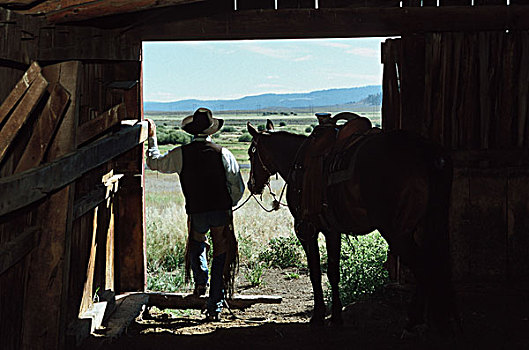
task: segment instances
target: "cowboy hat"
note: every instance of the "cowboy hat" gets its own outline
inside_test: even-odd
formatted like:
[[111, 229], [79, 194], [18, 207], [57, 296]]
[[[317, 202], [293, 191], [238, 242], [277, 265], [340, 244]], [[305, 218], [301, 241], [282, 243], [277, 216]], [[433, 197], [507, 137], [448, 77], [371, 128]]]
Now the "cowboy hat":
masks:
[[216, 132], [223, 126], [224, 120], [213, 117], [211, 110], [204, 108], [198, 108], [193, 115], [188, 116], [182, 120], [182, 128], [184, 131], [193, 135], [203, 134], [208, 135], [214, 134]]

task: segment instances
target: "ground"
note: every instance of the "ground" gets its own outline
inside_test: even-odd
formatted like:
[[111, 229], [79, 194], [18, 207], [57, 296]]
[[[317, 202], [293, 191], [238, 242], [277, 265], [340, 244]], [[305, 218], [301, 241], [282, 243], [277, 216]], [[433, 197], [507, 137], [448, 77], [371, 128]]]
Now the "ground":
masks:
[[289, 269], [285, 270], [274, 269], [266, 271], [261, 286], [250, 287], [242, 276], [238, 277], [237, 289], [240, 294], [258, 294], [279, 295], [283, 297], [282, 303], [275, 305], [255, 305], [243, 311], [234, 309], [232, 315], [228, 310], [224, 313], [220, 322], [203, 323], [203, 316], [199, 311], [153, 312], [152, 319], [144, 315], [137, 318], [124, 335], [112, 343], [100, 347], [107, 350], [166, 349], [190, 350], [195, 349], [353, 349], [529, 349], [529, 323], [526, 302], [521, 302], [512, 296], [505, 298], [496, 296], [483, 299], [474, 295], [465, 297], [461, 306], [461, 323], [463, 332], [458, 332], [457, 340], [440, 338], [433, 332], [427, 332], [421, 337], [401, 338], [405, 320], [406, 304], [410, 294], [408, 290], [400, 288], [387, 288], [384, 295], [354, 303], [344, 308], [344, 325], [340, 327], [326, 326], [322, 328], [309, 327], [309, 321], [313, 303], [309, 278], [307, 270]]

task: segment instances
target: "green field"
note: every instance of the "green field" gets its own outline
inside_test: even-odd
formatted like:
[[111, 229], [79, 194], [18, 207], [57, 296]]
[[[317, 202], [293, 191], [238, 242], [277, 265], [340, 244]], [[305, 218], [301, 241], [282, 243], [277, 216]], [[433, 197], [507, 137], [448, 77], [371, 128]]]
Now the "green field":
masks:
[[[217, 117], [225, 120], [223, 129], [212, 136], [215, 142], [229, 149], [234, 155], [240, 164], [248, 164], [248, 156], [247, 151], [250, 143], [239, 141], [239, 137], [247, 132], [246, 122], [250, 122], [256, 127], [260, 126], [264, 127], [268, 118], [273, 121], [276, 130], [280, 130], [302, 134], [309, 134], [311, 130], [317, 123], [316, 117], [312, 114], [286, 115], [265, 115], [256, 112], [254, 113], [220, 114]], [[180, 129], [181, 121], [186, 115], [182, 114], [149, 114], [145, 116], [154, 120], [157, 126], [157, 133], [166, 133], [170, 131], [176, 131], [183, 133]], [[374, 112], [357, 112], [357, 113], [370, 119], [374, 125], [380, 125], [381, 122], [379, 110]], [[162, 153], [172, 149], [176, 145], [170, 144], [166, 144], [159, 147]]]

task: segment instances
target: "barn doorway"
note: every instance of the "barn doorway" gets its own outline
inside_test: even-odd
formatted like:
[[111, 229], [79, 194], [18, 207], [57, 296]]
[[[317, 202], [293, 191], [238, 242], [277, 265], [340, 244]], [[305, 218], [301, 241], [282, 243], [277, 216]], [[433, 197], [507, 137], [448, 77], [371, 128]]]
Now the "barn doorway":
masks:
[[[381, 126], [382, 84], [381, 44], [386, 38], [368, 38], [364, 39], [324, 39], [180, 42], [143, 42], [143, 79], [144, 115], [156, 122], [159, 148], [162, 153], [190, 141], [191, 137], [180, 129], [180, 121], [201, 105], [210, 108], [217, 117], [225, 120], [225, 126], [213, 136], [214, 142], [228, 148], [235, 156], [240, 166], [243, 177], [247, 182], [249, 166], [247, 151], [251, 137], [246, 131], [246, 122], [250, 121], [256, 128], [264, 128], [267, 119], [273, 120], [276, 129], [308, 135], [317, 123], [314, 113], [351, 111], [369, 118], [374, 126]], [[253, 199], [233, 215], [241, 257], [241, 269], [238, 279], [242, 288], [259, 291], [267, 284], [270, 289], [274, 279], [277, 288], [289, 288], [288, 283], [298, 285], [301, 293], [311, 293], [304, 254], [293, 232], [292, 217], [286, 208], [274, 213], [265, 213]], [[184, 201], [177, 174], [163, 174], [147, 170], [145, 183], [146, 247], [148, 289], [167, 292], [189, 292], [193, 287], [184, 284], [183, 265], [187, 228]], [[345, 241], [343, 250], [354, 251], [377, 261], [380, 268], [373, 270], [373, 276], [363, 276], [370, 280], [367, 284], [381, 284], [388, 277], [381, 264], [386, 261], [387, 245], [377, 231], [361, 240]], [[308, 308], [299, 312], [304, 318], [310, 314], [311, 302], [310, 296], [304, 305], [288, 307]], [[271, 181], [273, 191], [278, 195], [284, 183], [280, 177]], [[269, 207], [273, 198], [267, 192], [263, 197], [262, 206]], [[352, 261], [343, 264], [348, 271], [358, 268]], [[358, 290], [344, 296], [346, 301], [357, 296]], [[322, 264], [326, 266], [324, 244], [322, 240]], [[378, 287], [370, 285], [371, 293]], [[358, 283], [365, 289], [364, 281]], [[249, 195], [247, 190], [242, 200]]]

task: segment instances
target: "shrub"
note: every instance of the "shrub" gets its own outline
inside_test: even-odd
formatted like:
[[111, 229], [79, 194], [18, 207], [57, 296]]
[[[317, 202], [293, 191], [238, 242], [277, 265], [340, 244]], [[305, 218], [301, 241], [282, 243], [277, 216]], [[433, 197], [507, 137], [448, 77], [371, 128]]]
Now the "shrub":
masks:
[[158, 139], [158, 143], [162, 145], [167, 144], [186, 144], [190, 142], [191, 142], [191, 136], [184, 132], [183, 131], [177, 130], [171, 129], [173, 130], [169, 130], [167, 133], [161, 132], [163, 133], [158, 133], [157, 137]]
[[281, 127], [282, 127], [286, 126], [286, 122], [282, 121], [279, 123], [280, 128]]
[[235, 132], [238, 130], [235, 127], [231, 126], [224, 126], [221, 130], [221, 132]]
[[243, 133], [238, 139], [239, 142], [251, 142], [252, 140], [252, 136], [248, 133]]
[[312, 127], [308, 126], [310, 127], [306, 127], [305, 132], [308, 133], [312, 132], [313, 128], [312, 130]]
[[[339, 287], [341, 300], [344, 304], [348, 304], [361, 298], [381, 292], [383, 285], [389, 281], [388, 274], [383, 265], [387, 257], [387, 244], [377, 231], [368, 235], [359, 237], [356, 239], [346, 239], [342, 241], [342, 248], [340, 258], [340, 280]], [[330, 299], [330, 286], [328, 283], [327, 295], [327, 299]]]
[[252, 287], [261, 285], [262, 283], [262, 279], [263, 275], [266, 270], [264, 264], [261, 262], [259, 262], [254, 261], [247, 264], [247, 268], [244, 273], [244, 276], [246, 280], [250, 283]]
[[260, 252], [258, 257], [260, 261], [266, 263], [270, 266], [279, 268], [298, 267], [303, 265], [303, 251], [299, 240], [295, 237], [281, 237], [273, 238], [270, 240], [266, 249]]
[[260, 124], [260, 126], [259, 124], [257, 128], [258, 130], [259, 131], [263, 131], [267, 128], [266, 127], [264, 124]]

